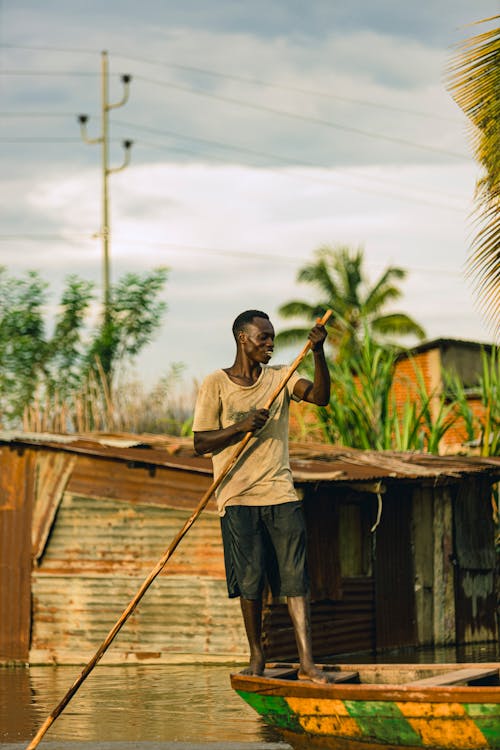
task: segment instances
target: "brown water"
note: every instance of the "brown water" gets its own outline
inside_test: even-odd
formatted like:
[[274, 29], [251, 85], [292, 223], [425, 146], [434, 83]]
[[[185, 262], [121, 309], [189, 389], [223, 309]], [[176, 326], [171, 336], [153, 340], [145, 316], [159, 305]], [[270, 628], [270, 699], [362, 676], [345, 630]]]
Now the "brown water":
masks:
[[[146, 748], [153, 750], [159, 745], [193, 750], [209, 742], [229, 750], [244, 748], [251, 750], [287, 750], [289, 746], [281, 742], [279, 734], [265, 725], [257, 715], [230, 687], [229, 676], [232, 666], [160, 665], [106, 666], [100, 664], [92, 672], [48, 731], [40, 746], [40, 750], [62, 750], [70, 747], [93, 748], [108, 750], [106, 743], [112, 743], [116, 750]], [[38, 666], [29, 668], [0, 668], [0, 750], [19, 750], [27, 744], [80, 674], [81, 667]], [[491, 644], [463, 649], [410, 650], [385, 653], [379, 656], [355, 656], [331, 659], [338, 662], [421, 662], [500, 662], [500, 646]]]
[[[279, 741], [279, 736], [262, 722], [231, 688], [229, 682], [230, 667], [225, 666], [138, 666], [96, 667], [46, 734], [46, 740], [63, 742], [74, 740], [100, 743], [122, 741], [258, 743]], [[81, 673], [80, 667], [48, 667], [0, 668], [0, 743], [28, 742]]]

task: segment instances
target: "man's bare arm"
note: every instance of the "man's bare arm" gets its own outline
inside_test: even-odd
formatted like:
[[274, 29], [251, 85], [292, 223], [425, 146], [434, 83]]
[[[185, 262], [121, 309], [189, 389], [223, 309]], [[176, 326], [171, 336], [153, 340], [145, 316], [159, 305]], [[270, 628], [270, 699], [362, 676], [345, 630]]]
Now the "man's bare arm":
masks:
[[304, 401], [320, 406], [325, 406], [329, 403], [330, 395], [330, 376], [324, 353], [323, 345], [326, 338], [326, 331], [324, 326], [317, 324], [311, 331], [309, 335], [309, 339], [312, 343], [312, 348], [314, 359], [314, 382], [304, 378], [297, 381], [294, 388], [294, 395]]

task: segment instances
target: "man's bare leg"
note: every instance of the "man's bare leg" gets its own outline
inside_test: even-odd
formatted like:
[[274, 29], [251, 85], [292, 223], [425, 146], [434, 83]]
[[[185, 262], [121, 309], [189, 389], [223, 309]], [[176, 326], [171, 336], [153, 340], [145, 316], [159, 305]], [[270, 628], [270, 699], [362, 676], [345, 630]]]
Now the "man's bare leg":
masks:
[[308, 679], [316, 683], [324, 684], [329, 682], [328, 675], [316, 667], [312, 654], [312, 646], [310, 616], [310, 608], [308, 596], [294, 596], [292, 597], [287, 597], [288, 610], [293, 624], [300, 662], [300, 666], [298, 675], [299, 679]]
[[249, 666], [241, 672], [242, 674], [257, 675], [262, 675], [264, 671], [265, 659], [261, 641], [262, 631], [262, 602], [261, 598], [255, 600], [240, 598], [240, 603], [250, 651], [250, 655]]

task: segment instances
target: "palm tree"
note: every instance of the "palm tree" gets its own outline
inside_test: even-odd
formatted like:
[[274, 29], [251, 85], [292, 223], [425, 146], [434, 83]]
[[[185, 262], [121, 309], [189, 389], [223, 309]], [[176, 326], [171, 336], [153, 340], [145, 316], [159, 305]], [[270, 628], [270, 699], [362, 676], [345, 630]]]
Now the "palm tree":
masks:
[[354, 251], [347, 247], [341, 246], [336, 248], [323, 247], [315, 252], [313, 261], [302, 267], [298, 272], [297, 281], [307, 283], [314, 287], [319, 294], [318, 302], [295, 300], [287, 302], [278, 309], [279, 314], [286, 318], [297, 317], [306, 319], [307, 324], [280, 332], [276, 338], [276, 345], [290, 345], [303, 340], [311, 325], [329, 309], [334, 310], [334, 321], [329, 329], [329, 338], [340, 358], [353, 355], [358, 349], [359, 342], [366, 329], [374, 339], [385, 341], [389, 335], [415, 335], [419, 340], [426, 336], [420, 325], [409, 316], [401, 312], [383, 313], [384, 309], [388, 303], [401, 297], [403, 292], [393, 282], [403, 280], [407, 273], [399, 267], [388, 267], [373, 286], [369, 286], [363, 274], [363, 249]]
[[[450, 67], [449, 88], [456, 102], [463, 110], [472, 123], [472, 142], [476, 159], [484, 169], [484, 174], [476, 185], [476, 208], [479, 227], [473, 240], [467, 264], [469, 276], [474, 278], [476, 296], [497, 337], [500, 332], [500, 111], [500, 27], [467, 39], [460, 47]], [[482, 23], [498, 20], [500, 15], [477, 22]]]

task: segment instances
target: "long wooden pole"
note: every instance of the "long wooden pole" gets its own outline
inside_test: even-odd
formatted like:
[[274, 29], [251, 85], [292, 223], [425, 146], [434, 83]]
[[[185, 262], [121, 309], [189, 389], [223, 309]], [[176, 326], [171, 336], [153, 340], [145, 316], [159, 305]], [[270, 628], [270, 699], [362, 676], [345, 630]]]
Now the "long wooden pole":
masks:
[[[160, 559], [144, 581], [135, 595], [123, 612], [98, 649], [64, 697], [47, 718], [25, 750], [35, 750], [43, 737], [53, 723], [62, 712], [81, 685], [102, 657], [137, 606], [152, 583], [162, 570], [182, 539], [197, 519], [207, 504], [213, 494], [233, 467], [252, 437], [253, 432], [248, 432], [237, 446], [234, 452], [218, 477], [204, 494], [195, 510], [171, 542]], [[312, 344], [309, 340], [301, 352], [290, 366], [286, 376], [272, 394], [263, 408], [269, 409], [272, 404], [284, 388], [311, 348]], [[332, 315], [332, 311], [328, 310], [318, 323], [324, 325]]]

